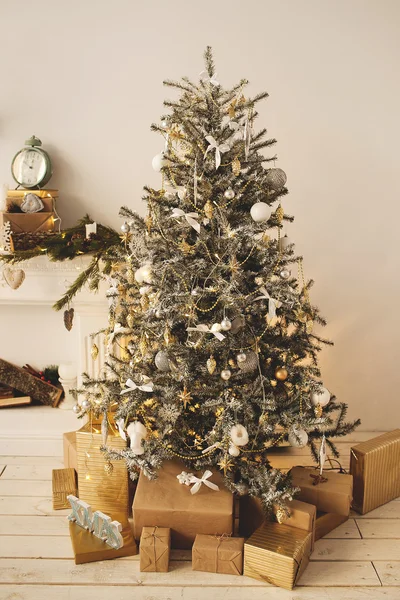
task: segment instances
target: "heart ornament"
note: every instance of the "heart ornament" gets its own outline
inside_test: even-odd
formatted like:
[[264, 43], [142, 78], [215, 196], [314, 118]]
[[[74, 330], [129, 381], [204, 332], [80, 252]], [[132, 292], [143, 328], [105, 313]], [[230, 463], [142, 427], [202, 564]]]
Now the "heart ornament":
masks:
[[7, 284], [14, 290], [18, 289], [22, 284], [25, 278], [25, 272], [21, 269], [13, 269], [10, 267], [5, 267], [3, 270], [3, 277]]

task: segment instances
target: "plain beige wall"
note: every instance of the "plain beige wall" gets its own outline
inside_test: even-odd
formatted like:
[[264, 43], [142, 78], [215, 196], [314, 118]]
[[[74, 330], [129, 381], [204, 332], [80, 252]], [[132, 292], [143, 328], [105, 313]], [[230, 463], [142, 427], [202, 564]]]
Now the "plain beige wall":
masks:
[[[53, 156], [55, 171], [51, 184], [61, 190], [60, 212], [67, 226], [87, 212], [98, 221], [119, 226], [118, 209], [123, 202], [142, 212], [141, 189], [144, 184], [158, 185], [158, 178], [151, 168], [151, 158], [162, 149], [161, 140], [148, 129], [161, 113], [163, 99], [172, 93], [162, 87], [162, 78], [196, 77], [202, 68], [202, 54], [207, 43], [213, 45], [220, 81], [227, 86], [246, 76], [251, 82], [251, 92], [266, 89], [271, 97], [263, 106], [260, 121], [278, 141], [279, 165], [287, 171], [290, 195], [284, 206], [297, 217], [288, 232], [305, 258], [306, 273], [317, 281], [311, 297], [330, 321], [325, 334], [335, 340], [335, 347], [323, 352], [322, 365], [326, 385], [350, 405], [350, 415], [362, 417], [364, 429], [389, 429], [400, 425], [399, 308], [400, 295], [398, 233], [400, 210], [399, 158], [400, 126], [400, 89], [398, 72], [400, 53], [400, 2], [396, 0], [228, 0], [179, 0], [144, 2], [129, 0], [0, 0], [0, 183], [12, 183], [8, 168], [13, 155], [33, 133], [40, 137]], [[13, 339], [13, 333], [3, 309], [2, 338]], [[0, 354], [15, 353], [19, 341], [14, 338]]]

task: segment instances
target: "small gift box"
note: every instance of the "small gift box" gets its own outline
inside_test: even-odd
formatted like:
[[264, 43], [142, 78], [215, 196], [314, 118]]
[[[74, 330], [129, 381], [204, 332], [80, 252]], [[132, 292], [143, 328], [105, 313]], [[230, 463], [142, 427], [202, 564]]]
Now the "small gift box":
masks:
[[320, 539], [335, 529], [340, 525], [348, 520], [348, 516], [338, 515], [340, 514], [329, 513], [317, 512], [317, 515], [315, 525], [315, 536], [314, 540], [316, 541]]
[[353, 480], [353, 476], [332, 471], [323, 471], [321, 479], [319, 476], [319, 469], [298, 466], [291, 469], [291, 474], [294, 487], [300, 487], [300, 492], [297, 497], [303, 501], [315, 505], [319, 511], [347, 516], [349, 515], [352, 500]]
[[64, 468], [72, 468], [78, 470], [77, 458], [76, 437], [76, 432], [74, 431], [72, 432], [68, 432], [63, 434], [63, 446]]
[[136, 539], [140, 538], [143, 527], [148, 526], [169, 527], [171, 531], [171, 542], [173, 548], [191, 548], [197, 533], [214, 535], [221, 534], [231, 535], [233, 526], [233, 495], [224, 486], [222, 476], [218, 473], [197, 473], [193, 474], [192, 485], [180, 484], [178, 479], [188, 475], [182, 472], [184, 465], [178, 461], [166, 461], [158, 473], [156, 479], [150, 480], [141, 472], [133, 504], [133, 514], [134, 532]]
[[52, 472], [52, 487], [53, 509], [56, 510], [68, 508], [70, 505], [66, 497], [72, 494], [74, 497], [77, 493], [76, 474], [74, 468], [67, 468], [63, 469], [54, 469]]
[[143, 527], [140, 542], [140, 571], [147, 572], [168, 572], [171, 541], [170, 529], [162, 527]]
[[282, 524], [266, 522], [244, 543], [244, 575], [290, 590], [294, 587], [307, 565], [311, 551], [312, 533]]
[[4, 226], [8, 222], [10, 222], [12, 232], [15, 233], [53, 231], [55, 226], [54, 213], [52, 212], [24, 213], [12, 213], [4, 212], [0, 214], [0, 226]]
[[294, 527], [312, 533], [311, 552], [314, 548], [316, 521], [317, 511], [314, 505], [296, 499], [286, 503], [290, 511], [290, 516], [282, 522], [287, 526]]
[[198, 571], [203, 571], [215, 573], [220, 573], [236, 575], [242, 575], [243, 569], [243, 558], [244, 538], [236, 538], [224, 536], [216, 536], [197, 534], [192, 549], [192, 569]]
[[400, 495], [400, 428], [359, 444], [351, 449], [350, 470], [354, 478], [354, 496], [353, 507], [357, 512], [364, 514], [381, 505], [386, 503]]

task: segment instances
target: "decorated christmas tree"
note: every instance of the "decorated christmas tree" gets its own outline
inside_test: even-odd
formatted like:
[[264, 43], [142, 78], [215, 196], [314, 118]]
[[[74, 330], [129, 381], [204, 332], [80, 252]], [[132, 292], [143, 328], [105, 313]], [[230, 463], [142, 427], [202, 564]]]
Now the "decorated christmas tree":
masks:
[[311, 281], [304, 281], [302, 261], [287, 237], [281, 235], [283, 223], [293, 220], [282, 207], [282, 199], [287, 193], [285, 172], [274, 166], [275, 157], [262, 154], [275, 144], [264, 129], [256, 130], [258, 103], [269, 95], [263, 92], [250, 99], [246, 93], [246, 79], [227, 91], [220, 84], [209, 47], [205, 54], [205, 68], [197, 84], [185, 77], [179, 82], [165, 80], [165, 85], [179, 91], [179, 99], [165, 101], [166, 114], [151, 129], [164, 137], [164, 150], [153, 159], [153, 168], [161, 174], [161, 189], [144, 188], [148, 215], [144, 218], [123, 207], [122, 241], [104, 267], [110, 278], [109, 301], [109, 323], [106, 330], [107, 358], [102, 379], [84, 379], [81, 413], [104, 414], [103, 424], [112, 418], [128, 443], [126, 450], [107, 449], [109, 458], [123, 457], [134, 479], [141, 470], [153, 479], [165, 460], [177, 457], [191, 469], [219, 469], [231, 491], [260, 497], [267, 511], [274, 505], [283, 505], [293, 492], [289, 476], [270, 466], [268, 455], [272, 448], [285, 443], [299, 447], [308, 444], [316, 461], [323, 436], [330, 452], [337, 454], [332, 438], [348, 434], [358, 423], [345, 422], [346, 408], [323, 385], [317, 359], [323, 344], [329, 343], [319, 335], [319, 326], [326, 324], [310, 300]]

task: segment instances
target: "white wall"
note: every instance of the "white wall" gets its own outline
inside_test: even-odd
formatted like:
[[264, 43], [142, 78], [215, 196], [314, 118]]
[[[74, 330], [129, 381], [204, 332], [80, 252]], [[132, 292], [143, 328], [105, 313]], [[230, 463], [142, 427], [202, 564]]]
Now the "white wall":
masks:
[[[297, 216], [295, 224], [287, 229], [305, 258], [306, 273], [317, 281], [311, 297], [330, 321], [325, 333], [336, 341], [336, 346], [323, 352], [322, 363], [326, 384], [350, 405], [351, 416], [362, 416], [364, 429], [391, 428], [400, 424], [398, 349], [399, 325], [399, 252], [397, 247], [400, 198], [398, 172], [400, 128], [399, 42], [400, 4], [397, 0], [228, 0], [193, 2], [186, 0], [139, 2], [132, 0], [19, 0], [0, 0], [0, 72], [0, 182], [11, 182], [8, 166], [13, 155], [33, 133], [40, 137], [53, 156], [55, 171], [51, 184], [61, 189], [60, 212], [67, 226], [88, 211], [96, 220], [118, 226], [117, 210], [123, 202], [142, 212], [141, 189], [144, 184], [157, 185], [158, 178], [151, 168], [151, 158], [161, 150], [161, 139], [149, 132], [150, 123], [159, 119], [163, 99], [172, 93], [163, 89], [162, 78], [196, 77], [202, 67], [202, 52], [208, 43], [214, 47], [220, 81], [227, 86], [246, 76], [251, 82], [251, 91], [267, 89], [271, 95], [259, 120], [278, 141], [279, 165], [287, 171], [290, 195], [284, 207]], [[3, 317], [2, 331], [12, 345], [11, 356], [22, 342], [13, 335], [13, 324]]]

